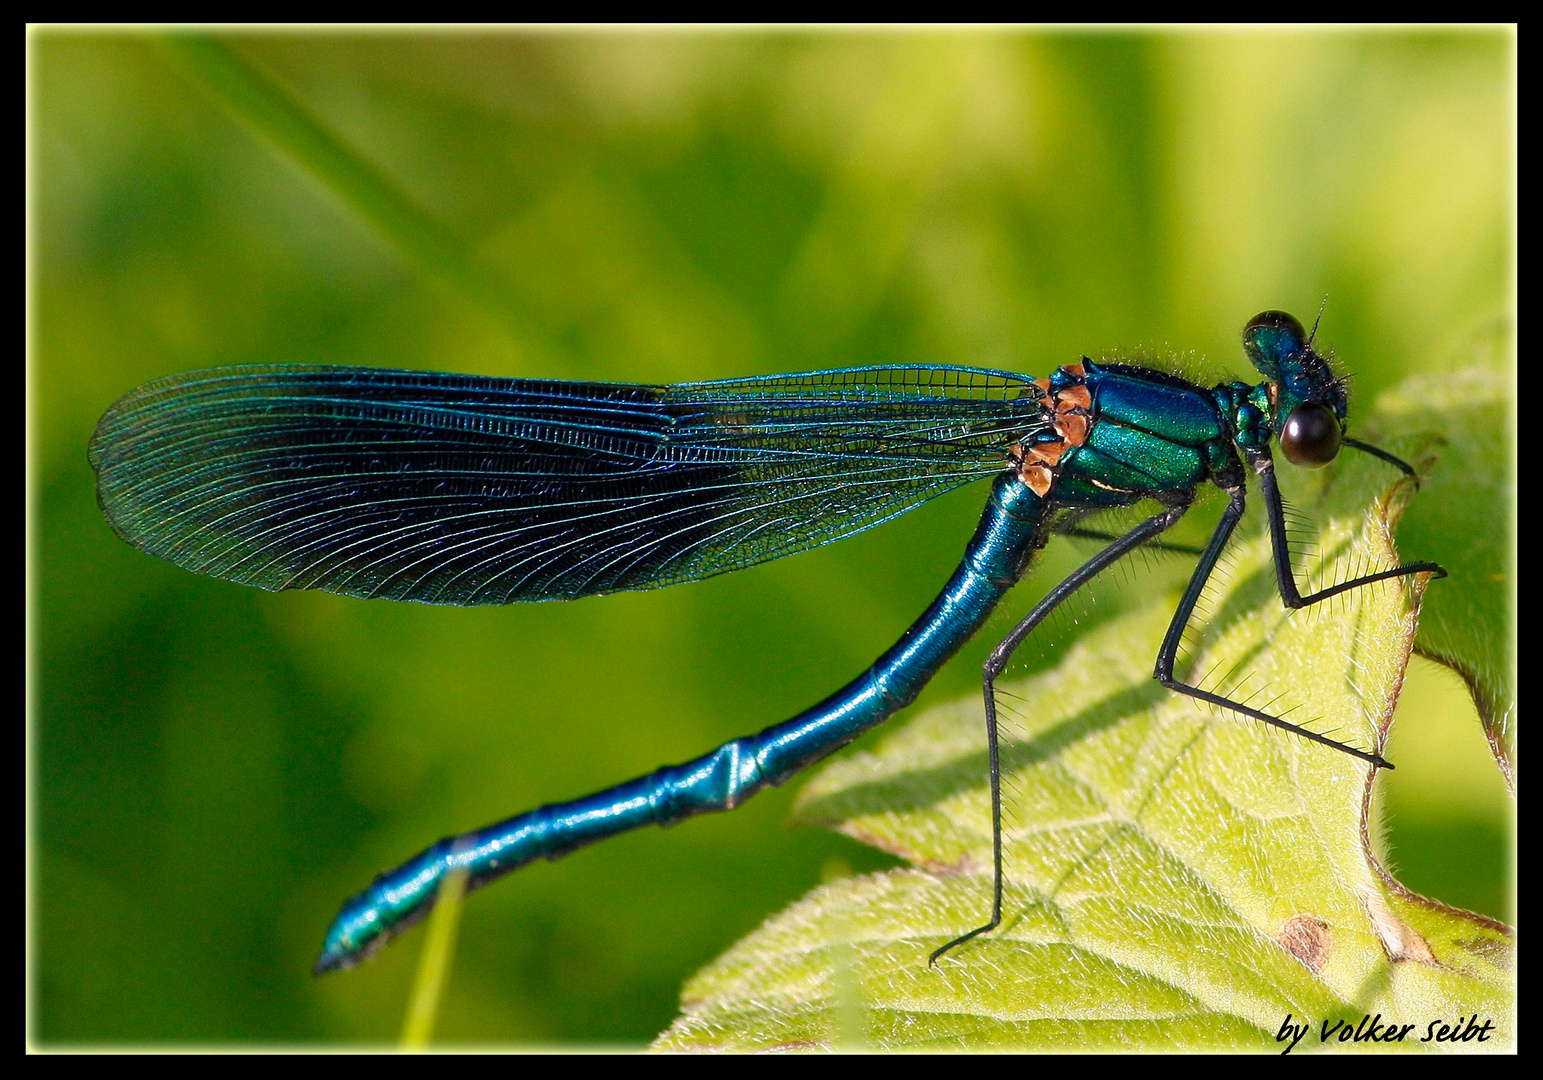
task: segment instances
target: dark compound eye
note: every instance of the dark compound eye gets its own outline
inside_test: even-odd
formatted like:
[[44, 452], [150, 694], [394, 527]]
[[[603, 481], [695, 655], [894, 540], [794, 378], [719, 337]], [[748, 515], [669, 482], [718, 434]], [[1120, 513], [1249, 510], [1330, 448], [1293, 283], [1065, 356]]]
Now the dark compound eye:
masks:
[[1307, 347], [1307, 335], [1301, 323], [1293, 316], [1285, 312], [1272, 310], [1260, 313], [1250, 320], [1244, 329], [1243, 340], [1245, 350], [1254, 366], [1270, 380], [1280, 379], [1294, 359], [1299, 357]]
[[1245, 327], [1245, 335], [1257, 329], [1262, 328], [1287, 333], [1301, 343], [1306, 341], [1306, 331], [1298, 319], [1286, 312], [1271, 310], [1256, 315]]
[[1311, 403], [1298, 406], [1289, 415], [1279, 434], [1279, 444], [1287, 460], [1292, 464], [1302, 468], [1313, 469], [1328, 465], [1336, 456], [1341, 444], [1341, 432], [1338, 420], [1332, 409], [1324, 405]]

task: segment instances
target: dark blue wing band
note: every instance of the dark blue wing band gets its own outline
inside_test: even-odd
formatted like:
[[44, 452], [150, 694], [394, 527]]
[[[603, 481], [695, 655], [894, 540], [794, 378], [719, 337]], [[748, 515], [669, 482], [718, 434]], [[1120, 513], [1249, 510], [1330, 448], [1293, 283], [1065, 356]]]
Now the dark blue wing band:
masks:
[[148, 384], [121, 398], [101, 420], [89, 448], [102, 508], [120, 537], [186, 569], [268, 589], [315, 588], [348, 595], [466, 605], [552, 599], [663, 586], [753, 565], [859, 532], [1005, 466], [1005, 446], [1044, 428], [1040, 389], [1031, 380], [998, 372], [948, 367], [864, 368], [666, 387], [525, 380], [326, 366], [255, 366], [179, 375]]

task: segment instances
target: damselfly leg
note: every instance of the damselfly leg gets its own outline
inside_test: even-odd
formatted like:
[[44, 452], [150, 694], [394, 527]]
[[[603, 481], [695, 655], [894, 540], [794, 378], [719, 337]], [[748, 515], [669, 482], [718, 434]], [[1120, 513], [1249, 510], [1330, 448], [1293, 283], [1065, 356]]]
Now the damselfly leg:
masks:
[[[988, 748], [993, 840], [993, 906], [990, 921], [936, 949], [929, 957], [929, 965], [954, 948], [999, 926], [1002, 920], [1003, 874], [1000, 758], [995, 683], [1020, 645], [1052, 610], [1109, 565], [1144, 544], [1152, 544], [1187, 511], [1187, 501], [1150, 518], [1111, 543], [1052, 590], [992, 652], [984, 667], [984, 697]], [[1160, 646], [1153, 676], [1168, 689], [1266, 723], [1380, 767], [1394, 767], [1378, 754], [1364, 751], [1229, 698], [1200, 689], [1173, 676], [1182, 635], [1226, 545], [1245, 511], [1245, 489], [1241, 483], [1228, 489], [1229, 502], [1200, 557]], [[1296, 584], [1290, 560], [1283, 505], [1269, 453], [1261, 449], [1246, 456], [1260, 479], [1267, 515], [1278, 588], [1284, 606], [1295, 611], [1339, 594], [1380, 581], [1422, 573], [1444, 578], [1445, 572], [1437, 563], [1418, 562], [1355, 578], [1303, 596]], [[1414, 476], [1414, 470], [1400, 459], [1369, 445], [1346, 439], [1345, 444], [1364, 450]], [[1102, 534], [1076, 528], [1060, 530], [1063, 534], [1096, 537]]]

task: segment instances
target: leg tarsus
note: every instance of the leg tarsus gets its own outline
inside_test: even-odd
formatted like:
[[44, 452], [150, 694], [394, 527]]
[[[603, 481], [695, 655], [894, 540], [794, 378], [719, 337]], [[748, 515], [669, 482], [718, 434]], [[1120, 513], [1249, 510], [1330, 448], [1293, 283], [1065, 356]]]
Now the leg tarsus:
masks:
[[977, 936], [988, 932], [1000, 925], [1000, 918], [994, 918], [991, 922], [954, 939], [936, 950], [929, 956], [928, 966], [936, 966], [937, 962], [945, 953]]

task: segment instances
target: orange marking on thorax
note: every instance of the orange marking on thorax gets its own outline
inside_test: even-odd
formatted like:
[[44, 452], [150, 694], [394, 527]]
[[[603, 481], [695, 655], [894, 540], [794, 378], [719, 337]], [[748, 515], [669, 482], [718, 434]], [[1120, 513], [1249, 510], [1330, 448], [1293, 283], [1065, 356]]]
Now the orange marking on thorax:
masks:
[[1060, 371], [1079, 382], [1056, 391], [1051, 390], [1051, 381], [1048, 377], [1034, 381], [1042, 394], [1041, 405], [1049, 419], [1058, 439], [1032, 443], [1027, 447], [1021, 442], [1015, 442], [1008, 447], [1009, 459], [1021, 482], [1042, 497], [1048, 493], [1056, 477], [1056, 470], [1067, 451], [1084, 444], [1091, 426], [1092, 395], [1083, 381], [1087, 375], [1082, 363], [1060, 367]]
[[1022, 482], [1038, 495], [1042, 497], [1046, 495], [1050, 489], [1053, 479], [1053, 474], [1051, 469], [1045, 466], [1033, 465], [1025, 465], [1019, 468], [1019, 477]]
[[[1082, 445], [1086, 440], [1091, 424], [1089, 413], [1092, 407], [1091, 393], [1085, 384], [1079, 383], [1062, 389], [1055, 395], [1053, 425], [1055, 431], [1066, 444], [1073, 447]], [[1077, 365], [1076, 371], [1081, 372], [1081, 365]]]
[[1092, 400], [1090, 392], [1085, 384], [1079, 384], [1065, 388], [1056, 395], [1057, 410], [1063, 412], [1075, 408], [1090, 410], [1092, 406]]
[[1026, 458], [1029, 463], [1053, 466], [1057, 465], [1068, 447], [1064, 442], [1053, 442], [1047, 441], [1037, 443], [1031, 448]]
[[1090, 427], [1090, 418], [1085, 415], [1075, 413], [1057, 414], [1054, 424], [1054, 429], [1059, 437], [1071, 446], [1081, 446], [1086, 440]]

